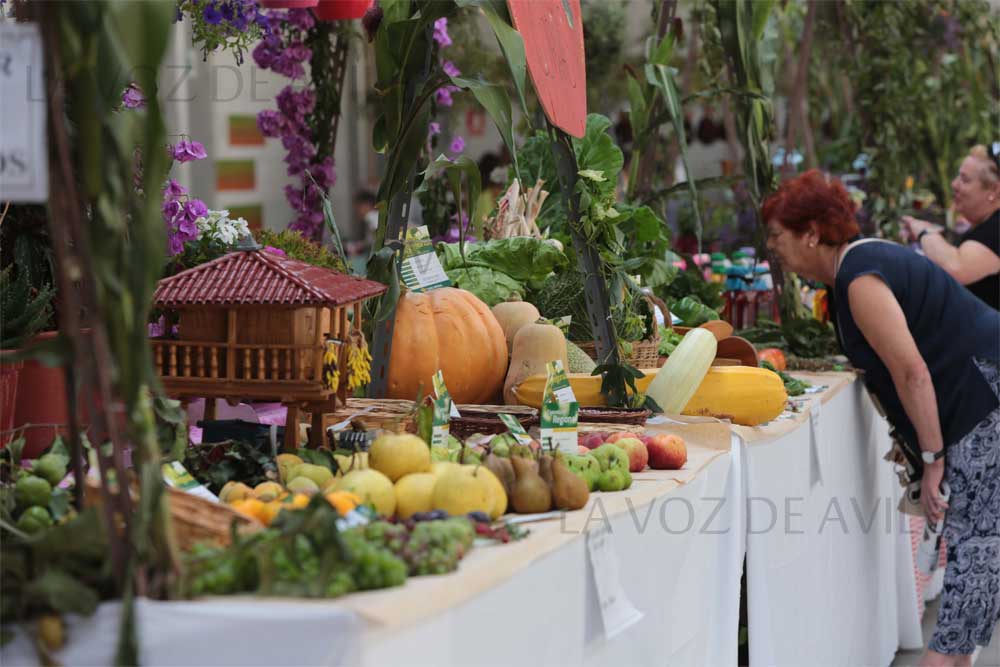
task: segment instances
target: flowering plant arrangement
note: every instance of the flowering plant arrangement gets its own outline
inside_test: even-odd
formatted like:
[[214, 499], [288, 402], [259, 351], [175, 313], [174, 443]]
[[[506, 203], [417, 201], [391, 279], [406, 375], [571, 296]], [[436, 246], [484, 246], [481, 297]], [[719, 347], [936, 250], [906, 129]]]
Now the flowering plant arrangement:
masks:
[[[254, 62], [260, 67], [271, 70], [292, 80], [277, 96], [277, 109], [259, 112], [257, 119], [258, 127], [266, 137], [280, 138], [286, 151], [287, 175], [300, 179], [298, 183], [284, 187], [286, 199], [296, 214], [288, 227], [312, 239], [321, 240], [324, 220], [322, 195], [334, 185], [336, 178], [334, 163], [335, 120], [340, 112], [340, 80], [335, 79], [333, 63], [338, 49], [347, 49], [347, 36], [337, 24], [316, 20], [307, 9], [292, 9], [287, 11], [270, 11], [263, 41], [253, 51]], [[309, 61], [308, 75], [305, 65]]]
[[[433, 242], [456, 242], [469, 227], [469, 211], [463, 211], [460, 231], [458, 210], [446, 177], [442, 171], [426, 178], [416, 193], [422, 207], [423, 224], [427, 226]], [[448, 30], [448, 17], [441, 17], [435, 21], [432, 37], [438, 48], [438, 56], [441, 70], [450, 77], [460, 76], [461, 72], [453, 62], [441, 56], [441, 51], [453, 45]], [[462, 89], [448, 82], [435, 91], [432, 112], [435, 117], [454, 105], [452, 94]], [[428, 138], [424, 153], [428, 162], [433, 160], [441, 137], [442, 128], [440, 121], [432, 121], [429, 125]], [[457, 158], [465, 149], [465, 138], [456, 134], [448, 144], [448, 158]]]
[[175, 22], [187, 16], [192, 26], [192, 42], [201, 46], [204, 58], [219, 48], [223, 48], [232, 52], [238, 64], [243, 64], [245, 51], [258, 41], [267, 27], [267, 16], [260, 11], [256, 0], [178, 0]]

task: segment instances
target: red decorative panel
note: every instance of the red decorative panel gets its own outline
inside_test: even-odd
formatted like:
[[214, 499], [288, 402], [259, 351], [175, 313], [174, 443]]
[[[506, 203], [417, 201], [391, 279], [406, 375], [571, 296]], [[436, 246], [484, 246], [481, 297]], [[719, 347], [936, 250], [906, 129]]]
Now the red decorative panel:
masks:
[[514, 26], [521, 35], [525, 46], [528, 69], [546, 115], [552, 124], [575, 137], [582, 137], [585, 131], [587, 110], [586, 105], [586, 80], [582, 18], [580, 0], [507, 0]]

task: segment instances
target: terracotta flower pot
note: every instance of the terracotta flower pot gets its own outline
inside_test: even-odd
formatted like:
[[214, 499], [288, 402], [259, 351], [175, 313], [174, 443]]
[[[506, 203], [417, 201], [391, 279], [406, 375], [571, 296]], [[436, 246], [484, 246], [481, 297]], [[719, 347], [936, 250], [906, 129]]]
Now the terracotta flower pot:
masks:
[[0, 364], [0, 448], [4, 447], [12, 440], [19, 374], [23, 365], [22, 361]]
[[260, 0], [261, 5], [265, 8], [272, 9], [300, 9], [316, 7], [319, 0]]
[[[25, 446], [23, 452], [24, 458], [35, 458], [49, 446], [56, 434], [65, 434], [69, 420], [64, 373], [62, 367], [49, 367], [36, 360], [27, 360], [20, 370], [14, 415], [14, 428], [26, 425], [40, 425], [30, 427], [24, 430]], [[58, 336], [58, 331], [40, 333], [33, 339], [33, 343], [48, 340]]]
[[320, 0], [314, 12], [318, 19], [330, 21], [337, 20], [361, 19], [365, 13], [372, 4], [372, 0]]

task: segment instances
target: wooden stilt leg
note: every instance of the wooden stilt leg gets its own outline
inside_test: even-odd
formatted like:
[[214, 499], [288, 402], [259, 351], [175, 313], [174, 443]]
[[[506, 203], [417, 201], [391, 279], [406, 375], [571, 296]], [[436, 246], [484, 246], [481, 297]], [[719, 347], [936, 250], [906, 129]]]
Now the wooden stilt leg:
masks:
[[287, 415], [285, 427], [284, 447], [283, 448], [285, 452], [292, 452], [298, 448], [298, 427], [300, 410], [297, 404], [287, 404]]

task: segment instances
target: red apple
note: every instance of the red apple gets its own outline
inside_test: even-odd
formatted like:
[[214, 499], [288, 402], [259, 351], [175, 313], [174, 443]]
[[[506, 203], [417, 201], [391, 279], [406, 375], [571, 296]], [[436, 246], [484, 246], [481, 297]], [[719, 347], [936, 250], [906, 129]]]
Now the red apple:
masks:
[[629, 432], [615, 432], [606, 438], [604, 442], [611, 443], [615, 443], [620, 440], [628, 438], [634, 439], [638, 439], [639, 436], [633, 433]]
[[637, 438], [622, 438], [613, 443], [615, 446], [625, 450], [629, 457], [629, 472], [639, 472], [645, 469], [649, 456], [646, 445]]
[[676, 435], [661, 434], [653, 437], [648, 446], [649, 466], [654, 469], [663, 469], [670, 470], [682, 468], [686, 462], [687, 458], [686, 444], [682, 438]]
[[579, 436], [578, 440], [578, 444], [586, 448], [588, 451], [596, 448], [604, 444], [604, 434], [594, 432]]
[[592, 451], [591, 450], [585, 446], [581, 444], [582, 445], [578, 445], [578, 453], [581, 454], [588, 454]]
[[653, 436], [645, 435], [639, 435], [638, 438], [643, 444], [647, 446], [647, 450], [650, 443], [653, 439]]

